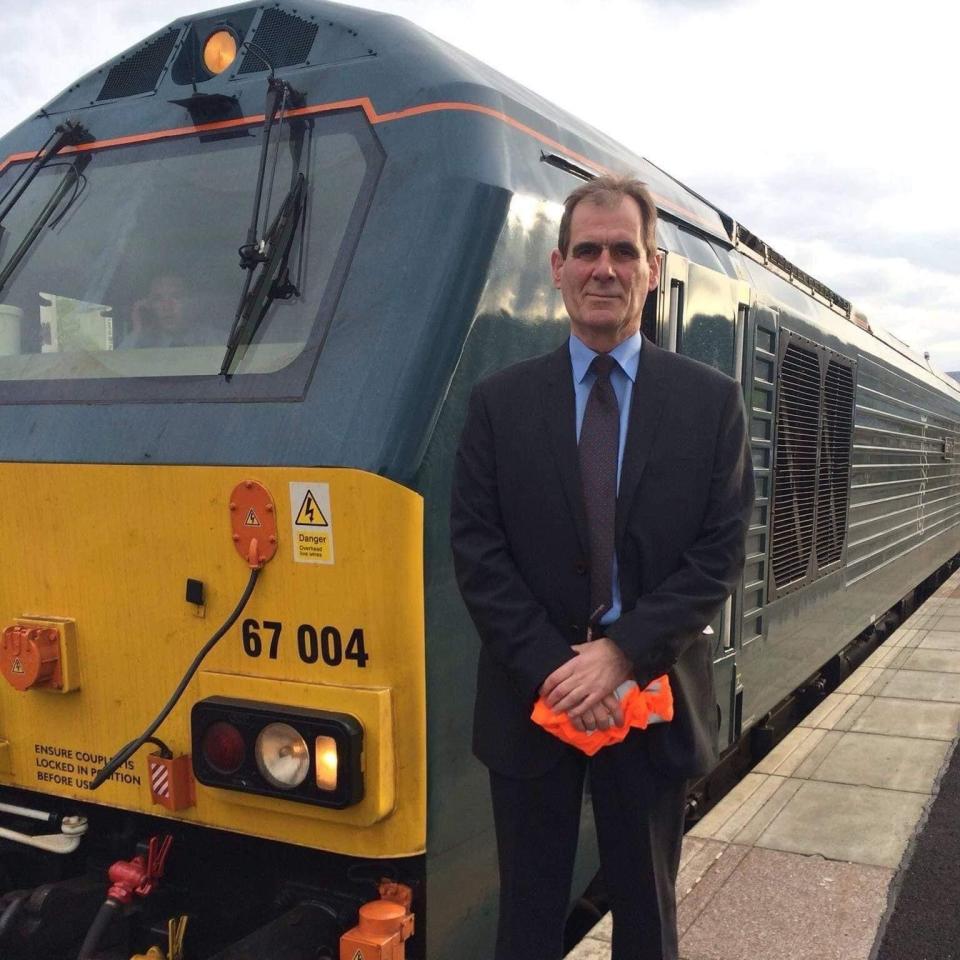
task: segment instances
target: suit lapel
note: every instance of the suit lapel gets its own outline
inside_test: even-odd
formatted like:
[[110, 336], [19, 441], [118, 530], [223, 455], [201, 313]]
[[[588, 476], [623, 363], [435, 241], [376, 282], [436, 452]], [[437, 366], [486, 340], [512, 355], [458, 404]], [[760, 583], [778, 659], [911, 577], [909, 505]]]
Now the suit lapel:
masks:
[[546, 357], [546, 388], [541, 394], [543, 405], [543, 415], [558, 473], [584, 555], [589, 555], [589, 542], [579, 469], [579, 464], [576, 437], [576, 418], [572, 368], [568, 343], [566, 339], [561, 347]]
[[627, 520], [641, 476], [648, 460], [659, 423], [663, 399], [662, 370], [662, 350], [645, 338], [641, 351], [637, 377], [633, 391], [618, 494], [615, 531], [616, 550], [620, 550]]

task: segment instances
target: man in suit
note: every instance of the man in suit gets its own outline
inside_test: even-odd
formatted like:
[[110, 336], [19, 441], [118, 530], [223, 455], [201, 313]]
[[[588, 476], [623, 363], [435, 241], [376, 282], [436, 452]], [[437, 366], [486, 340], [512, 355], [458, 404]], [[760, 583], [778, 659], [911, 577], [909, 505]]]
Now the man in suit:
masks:
[[[604, 176], [577, 189], [567, 200], [550, 266], [570, 318], [571, 338], [553, 353], [517, 364], [480, 382], [473, 390], [456, 463], [450, 521], [458, 583], [481, 639], [474, 727], [474, 752], [489, 769], [501, 878], [500, 912], [495, 960], [559, 960], [569, 898], [585, 774], [589, 773], [602, 870], [613, 913], [612, 960], [677, 960], [675, 885], [680, 853], [687, 779], [705, 773], [716, 760], [717, 711], [710, 644], [702, 632], [720, 609], [741, 574], [753, 483], [740, 389], [733, 380], [704, 365], [658, 348], [639, 333], [644, 299], [658, 285], [660, 265], [655, 238], [656, 208], [642, 183]], [[592, 759], [550, 735], [529, 718], [538, 695], [570, 717], [581, 731], [623, 723], [615, 690], [631, 676], [642, 686], [666, 672], [669, 676], [676, 710], [672, 722], [630, 732], [621, 743], [604, 747]]]

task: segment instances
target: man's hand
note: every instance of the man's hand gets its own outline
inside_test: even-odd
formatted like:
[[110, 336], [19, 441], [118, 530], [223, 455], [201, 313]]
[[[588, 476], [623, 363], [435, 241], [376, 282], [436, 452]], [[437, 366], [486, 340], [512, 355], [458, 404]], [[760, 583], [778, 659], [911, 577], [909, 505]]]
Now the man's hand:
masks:
[[622, 726], [624, 721], [622, 710], [618, 699], [615, 694], [610, 694], [593, 708], [587, 708], [582, 714], [570, 718], [572, 726], [580, 732], [609, 729], [613, 726]]
[[576, 727], [589, 730], [609, 725], [610, 718], [619, 727], [623, 722], [623, 715], [614, 692], [619, 685], [631, 676], [632, 665], [620, 648], [609, 638], [602, 637], [587, 643], [572, 646], [577, 656], [563, 664], [547, 677], [539, 691], [549, 707], [556, 712], [565, 712]]

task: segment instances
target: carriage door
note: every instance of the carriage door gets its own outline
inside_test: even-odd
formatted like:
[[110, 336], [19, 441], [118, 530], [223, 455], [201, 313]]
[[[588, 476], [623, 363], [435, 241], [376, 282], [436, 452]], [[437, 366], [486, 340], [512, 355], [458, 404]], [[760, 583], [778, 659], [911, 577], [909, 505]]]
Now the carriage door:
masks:
[[660, 249], [661, 261], [661, 278], [655, 295], [651, 294], [645, 304], [642, 325], [644, 334], [662, 348], [676, 352], [683, 317], [685, 288], [687, 283], [689, 262], [678, 254]]
[[[744, 345], [749, 314], [750, 292], [748, 285], [715, 269], [688, 260], [682, 271], [671, 268], [669, 287], [664, 293], [668, 299], [668, 334], [674, 334], [676, 351], [709, 365], [742, 382], [744, 375]], [[741, 719], [742, 689], [737, 663], [741, 634], [741, 598], [739, 593], [727, 600], [724, 607], [711, 624], [714, 670], [718, 699], [719, 746], [722, 750], [738, 736]]]

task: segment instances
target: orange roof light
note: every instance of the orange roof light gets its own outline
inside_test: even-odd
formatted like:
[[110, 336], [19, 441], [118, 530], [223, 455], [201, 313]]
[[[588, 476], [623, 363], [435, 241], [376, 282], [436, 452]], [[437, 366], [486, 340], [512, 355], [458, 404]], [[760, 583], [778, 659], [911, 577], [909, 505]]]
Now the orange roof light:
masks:
[[219, 74], [228, 68], [235, 60], [237, 53], [237, 40], [230, 30], [221, 29], [211, 34], [206, 40], [203, 50], [203, 59], [206, 69], [213, 75]]

